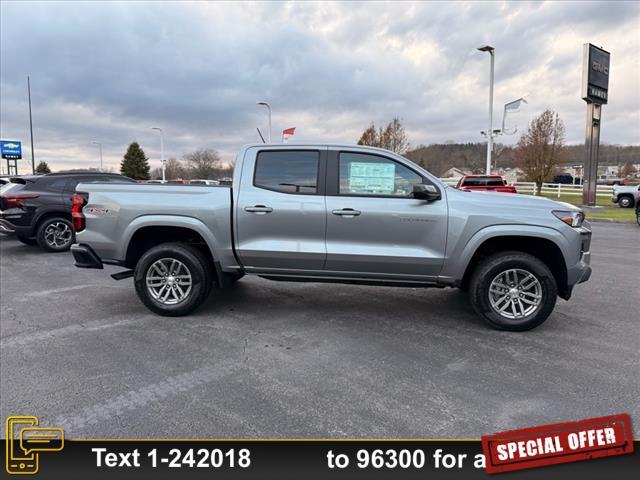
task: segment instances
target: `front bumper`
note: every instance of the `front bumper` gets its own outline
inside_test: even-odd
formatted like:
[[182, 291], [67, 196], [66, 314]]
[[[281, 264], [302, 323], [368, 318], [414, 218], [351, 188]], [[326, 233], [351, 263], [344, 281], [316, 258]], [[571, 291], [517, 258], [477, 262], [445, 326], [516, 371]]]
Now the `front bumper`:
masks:
[[9, 234], [15, 233], [15, 228], [11, 223], [6, 220], [0, 218], [0, 233]]
[[80, 268], [99, 269], [103, 269], [103, 263], [101, 260], [90, 246], [85, 244], [75, 244], [71, 246], [71, 252], [75, 260], [74, 265]]

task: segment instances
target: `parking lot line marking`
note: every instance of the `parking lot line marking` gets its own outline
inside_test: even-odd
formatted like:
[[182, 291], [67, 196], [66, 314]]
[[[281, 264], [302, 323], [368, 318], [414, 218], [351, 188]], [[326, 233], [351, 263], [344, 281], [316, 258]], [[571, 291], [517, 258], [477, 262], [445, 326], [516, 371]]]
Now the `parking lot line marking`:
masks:
[[125, 319], [110, 323], [105, 323], [105, 320], [95, 320], [80, 324], [75, 324], [60, 328], [36, 332], [30, 331], [17, 334], [4, 338], [0, 339], [0, 348], [23, 346], [28, 344], [35, 343], [54, 338], [72, 335], [82, 332], [88, 332], [97, 331], [110, 328], [114, 328], [135, 323], [142, 321], [141, 319], [134, 318], [132, 319]]

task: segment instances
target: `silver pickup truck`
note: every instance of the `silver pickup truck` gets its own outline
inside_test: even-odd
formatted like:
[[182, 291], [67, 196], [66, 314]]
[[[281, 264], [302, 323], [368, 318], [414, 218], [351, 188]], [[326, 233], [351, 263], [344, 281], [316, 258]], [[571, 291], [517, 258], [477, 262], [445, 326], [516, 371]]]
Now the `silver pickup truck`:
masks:
[[119, 265], [128, 269], [112, 276], [117, 279], [133, 276], [136, 291], [145, 306], [160, 315], [175, 316], [189, 314], [205, 300], [212, 286], [226, 288], [247, 274], [275, 280], [345, 283], [410, 287], [458, 287], [468, 292], [473, 309], [493, 327], [508, 330], [528, 330], [544, 322], [554, 308], [557, 296], [569, 300], [574, 285], [589, 280], [591, 229], [580, 208], [542, 198], [504, 193], [460, 191], [446, 185], [418, 165], [389, 151], [370, 147], [330, 145], [256, 145], [243, 146], [237, 157], [232, 187], [205, 186], [78, 184], [72, 211], [77, 243], [71, 248], [78, 268], [102, 268], [104, 264]]

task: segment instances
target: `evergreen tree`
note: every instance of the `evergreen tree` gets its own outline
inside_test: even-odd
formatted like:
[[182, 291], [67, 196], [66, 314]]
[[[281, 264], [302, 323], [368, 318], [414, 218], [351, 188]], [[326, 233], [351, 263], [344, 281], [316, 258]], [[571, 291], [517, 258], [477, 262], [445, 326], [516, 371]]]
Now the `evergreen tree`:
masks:
[[148, 161], [148, 159], [140, 146], [137, 142], [133, 142], [129, 146], [125, 154], [121, 163], [120, 170], [121, 174], [136, 180], [148, 180], [150, 177], [150, 167]]
[[48, 165], [45, 161], [40, 161], [35, 170], [35, 173], [39, 175], [47, 174], [51, 173], [51, 171]]

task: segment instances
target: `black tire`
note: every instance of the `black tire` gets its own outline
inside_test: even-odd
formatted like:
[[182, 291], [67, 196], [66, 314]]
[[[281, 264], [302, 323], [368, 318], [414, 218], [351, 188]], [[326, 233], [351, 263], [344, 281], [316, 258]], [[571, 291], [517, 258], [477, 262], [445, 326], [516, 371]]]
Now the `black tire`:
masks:
[[75, 234], [71, 222], [65, 218], [57, 217], [48, 218], [41, 222], [37, 228], [36, 240], [39, 246], [44, 250], [50, 252], [61, 252], [68, 251], [75, 240]]
[[[202, 304], [208, 296], [212, 285], [211, 268], [205, 255], [194, 246], [180, 243], [164, 243], [150, 249], [141, 257], [136, 266], [134, 274], [134, 282], [136, 291], [140, 299], [150, 310], [159, 315], [175, 317], [189, 314]], [[147, 274], [155, 263], [165, 259], [176, 260], [182, 264], [190, 276], [191, 285], [182, 299], [173, 304], [167, 304], [154, 297], [151, 288], [147, 287]], [[161, 294], [167, 294], [164, 290]]]
[[620, 207], [623, 208], [633, 208], [634, 204], [633, 198], [629, 196], [620, 196], [618, 202]]
[[37, 245], [37, 242], [36, 238], [32, 237], [27, 237], [20, 235], [16, 234], [16, 238], [22, 243], [26, 245], [32, 246]]
[[[469, 297], [474, 310], [492, 327], [499, 330], [518, 331], [524, 331], [532, 329], [543, 323], [553, 311], [557, 296], [557, 286], [555, 278], [547, 266], [540, 260], [532, 255], [522, 252], [508, 251], [495, 254], [486, 258], [479, 263], [472, 275], [469, 287]], [[539, 303], [533, 310], [518, 318], [507, 318], [506, 315], [512, 315], [513, 310], [501, 314], [491, 304], [489, 291], [493, 281], [498, 281], [498, 277], [506, 271], [514, 272], [518, 275], [530, 274], [538, 281], [537, 286], [532, 288], [539, 288]], [[503, 303], [493, 301], [500, 307], [517, 302], [520, 307], [516, 305], [509, 306], [518, 312], [518, 308], [529, 308], [534, 307], [523, 303], [517, 297], [529, 299], [532, 294], [530, 290], [519, 294], [517, 288], [499, 289], [502, 293], [495, 293], [494, 289], [492, 295], [498, 296], [503, 295], [507, 302]], [[526, 284], [530, 283], [533, 279], [529, 279]]]

